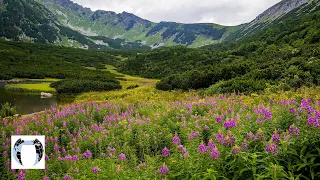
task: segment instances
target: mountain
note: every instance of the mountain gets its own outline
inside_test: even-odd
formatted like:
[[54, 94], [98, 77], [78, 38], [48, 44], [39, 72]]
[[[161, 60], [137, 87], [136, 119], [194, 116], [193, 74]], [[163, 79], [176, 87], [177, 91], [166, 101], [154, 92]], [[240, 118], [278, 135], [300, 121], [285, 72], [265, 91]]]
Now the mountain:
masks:
[[95, 11], [77, 4], [69, 0], [0, 0], [1, 11], [0, 12], [0, 36], [9, 40], [19, 40], [44, 43], [51, 43], [65, 46], [89, 49], [146, 49], [155, 48], [163, 46], [184, 45], [191, 47], [197, 47], [229, 41], [237, 40], [254, 33], [272, 24], [291, 11], [312, 1], [310, 0], [284, 0], [265, 11], [250, 23], [244, 24], [237, 26], [226, 26], [209, 23], [203, 23], [187, 24], [172, 22], [165, 22], [155, 23], [127, 12], [117, 13], [110, 11], [99, 10]]
[[146, 46], [139, 42], [131, 42], [121, 39], [112, 39], [104, 37], [93, 37], [87, 36], [65, 26], [59, 22], [59, 17], [44, 6], [32, 0], [0, 0], [1, 9], [0, 12], [0, 36], [7, 40], [26, 41], [42, 43], [49, 43], [66, 46], [89, 49], [149, 49], [150, 47]]
[[[304, 3], [289, 11], [283, 7], [289, 7], [286, 3], [290, 1], [285, 1], [272, 8], [284, 10], [276, 15], [274, 13], [268, 14], [272, 9], [259, 17], [265, 22], [268, 20], [270, 24], [262, 28], [257, 29], [235, 41], [226, 41], [219, 44], [211, 45], [200, 48], [187, 48], [182, 46], [161, 48], [151, 51], [146, 52], [130, 58], [122, 64], [120, 69], [123, 73], [136, 75], [144, 77], [161, 79], [156, 88], [163, 90], [182, 89], [186, 90], [193, 89], [206, 89], [210, 93], [230, 93], [238, 91], [248, 93], [263, 91], [267, 88], [271, 91], [294, 89], [304, 86], [320, 86], [320, 0]], [[263, 24], [253, 20], [258, 25]]]
[[230, 27], [214, 24], [206, 23], [208, 24], [185, 24], [173, 22], [165, 22], [155, 23], [141, 18], [133, 14], [125, 12], [117, 14], [117, 13], [110, 11], [96, 10], [98, 11], [92, 11], [88, 8], [83, 7], [69, 0], [36, 0], [40, 3], [46, 6], [50, 10], [57, 15], [58, 19], [61, 24], [88, 36], [104, 36], [112, 39], [117, 38], [125, 39], [131, 42], [140, 41], [144, 44], [152, 47], [169, 46], [178, 44], [187, 45], [193, 47], [204, 46], [202, 45], [217, 43], [221, 41], [229, 34], [241, 26]]
[[269, 25], [273, 24], [275, 22], [283, 17], [287, 14], [299, 7], [308, 4], [308, 2], [313, 2], [309, 0], [284, 0], [269, 8], [261, 14], [254, 19], [254, 20], [242, 27], [238, 29], [231, 35], [225, 40], [230, 41], [238, 39], [254, 33], [259, 30], [263, 29]]

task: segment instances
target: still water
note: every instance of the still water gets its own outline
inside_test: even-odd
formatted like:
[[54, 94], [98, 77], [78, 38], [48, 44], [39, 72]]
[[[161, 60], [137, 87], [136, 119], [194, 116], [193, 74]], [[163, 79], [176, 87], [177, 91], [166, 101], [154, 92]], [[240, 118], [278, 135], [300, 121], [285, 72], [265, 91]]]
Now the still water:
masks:
[[59, 104], [61, 103], [57, 101], [57, 97], [47, 98], [41, 98], [40, 93], [33, 93], [17, 92], [13, 92], [5, 91], [4, 89], [5, 83], [0, 83], [0, 104], [7, 102], [11, 103], [12, 105], [16, 106], [18, 114], [23, 114], [21, 115], [42, 111], [49, 108], [53, 105]]

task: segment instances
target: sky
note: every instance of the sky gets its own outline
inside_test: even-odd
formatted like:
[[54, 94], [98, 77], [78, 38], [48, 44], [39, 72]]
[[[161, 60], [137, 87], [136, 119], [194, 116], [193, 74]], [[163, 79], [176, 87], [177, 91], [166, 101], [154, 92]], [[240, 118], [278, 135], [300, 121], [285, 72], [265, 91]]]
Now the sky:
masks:
[[117, 13], [120, 13], [124, 11], [135, 14], [140, 17], [154, 22], [167, 21], [186, 23], [214, 23], [231, 26], [249, 22], [270, 7], [281, 1], [282, 0], [72, 0], [75, 2], [85, 7], [89, 7], [93, 10], [99, 10], [113, 11]]

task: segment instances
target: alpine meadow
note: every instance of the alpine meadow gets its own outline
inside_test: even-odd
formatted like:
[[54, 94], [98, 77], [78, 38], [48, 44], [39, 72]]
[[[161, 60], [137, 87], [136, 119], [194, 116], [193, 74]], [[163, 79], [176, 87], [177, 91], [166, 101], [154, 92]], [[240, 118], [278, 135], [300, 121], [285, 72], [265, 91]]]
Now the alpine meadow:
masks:
[[[199, 6], [197, 1], [179, 1], [179, 7], [173, 6], [178, 2], [165, 0], [151, 6], [142, 0], [130, 1], [125, 0], [109, 2], [78, 0], [0, 0], [0, 154], [0, 179], [7, 180], [105, 180], [157, 179], [256, 180], [268, 179], [277, 180], [316, 180], [320, 178], [320, 0], [283, 0], [266, 1], [240, 0], [231, 5], [228, 0], [204, 1]], [[45, 169], [12, 169], [12, 161], [24, 155], [13, 153], [11, 139], [12, 135], [45, 135], [44, 154], [36, 158], [45, 162]], [[266, 9], [249, 23], [243, 17], [262, 7]], [[149, 20], [125, 11], [129, 9], [151, 19], [157, 17], [164, 21]], [[195, 23], [172, 22], [177, 17], [189, 20]], [[204, 24], [201, 15], [206, 13], [212, 15]], [[217, 23], [234, 24], [239, 18], [244, 24], [228, 26]], [[121, 8], [122, 13], [111, 11], [113, 7]], [[93, 10], [98, 7], [106, 10]], [[90, 7], [84, 7], [80, 2]]]

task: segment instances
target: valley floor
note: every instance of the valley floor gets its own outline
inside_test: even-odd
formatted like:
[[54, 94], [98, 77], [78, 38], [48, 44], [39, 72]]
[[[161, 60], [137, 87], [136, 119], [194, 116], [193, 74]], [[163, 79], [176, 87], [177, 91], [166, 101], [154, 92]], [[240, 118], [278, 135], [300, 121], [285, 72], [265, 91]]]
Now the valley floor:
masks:
[[[316, 163], [320, 160], [319, 138], [320, 132], [320, 87], [310, 88], [301, 88], [296, 91], [278, 92], [272, 92], [267, 89], [263, 94], [240, 95], [234, 94], [225, 95], [203, 96], [195, 91], [164, 91], [156, 90], [154, 86], [157, 80], [153, 80], [124, 75], [122, 90], [84, 93], [75, 98], [75, 102], [64, 106], [55, 106], [40, 113], [25, 117], [6, 118], [0, 121], [2, 125], [0, 141], [2, 145], [0, 151], [4, 157], [0, 157], [1, 168], [0, 173], [4, 179], [15, 179], [19, 177], [25, 179], [149, 179], [233, 179], [253, 179], [257, 177], [261, 179], [298, 179], [301, 175], [308, 179], [315, 179], [320, 178], [320, 165]], [[46, 135], [46, 167], [44, 171], [31, 170], [25, 171], [21, 170], [17, 171], [10, 170], [10, 134], [39, 134]], [[118, 73], [114, 67], [107, 66], [114, 73]], [[126, 88], [136, 84], [140, 86], [133, 89]]]

